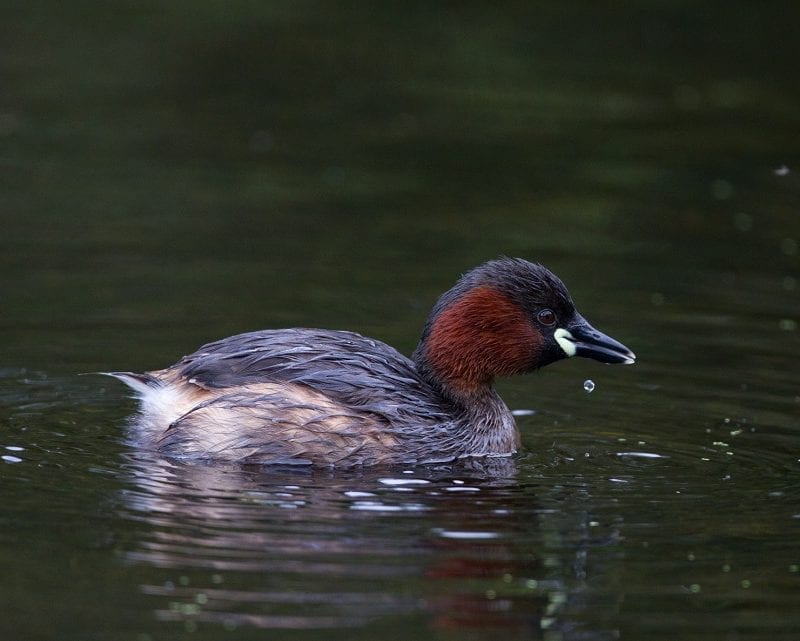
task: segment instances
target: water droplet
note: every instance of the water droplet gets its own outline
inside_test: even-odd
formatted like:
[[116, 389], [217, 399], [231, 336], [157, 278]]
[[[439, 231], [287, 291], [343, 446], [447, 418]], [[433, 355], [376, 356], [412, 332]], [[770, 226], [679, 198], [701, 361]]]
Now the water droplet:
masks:
[[595, 388], [595, 383], [590, 379], [588, 379], [584, 381], [583, 386], [584, 390], [588, 393], [589, 393], [593, 392]]

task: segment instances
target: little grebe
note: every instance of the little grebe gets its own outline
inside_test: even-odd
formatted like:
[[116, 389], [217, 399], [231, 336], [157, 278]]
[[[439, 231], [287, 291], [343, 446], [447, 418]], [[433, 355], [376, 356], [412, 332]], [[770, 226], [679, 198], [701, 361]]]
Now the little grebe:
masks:
[[135, 423], [141, 443], [170, 457], [208, 459], [265, 464], [355, 465], [444, 462], [466, 457], [509, 456], [519, 447], [519, 436], [513, 417], [493, 387], [493, 377], [529, 372], [569, 356], [584, 356], [606, 363], [634, 363], [635, 355], [622, 344], [594, 329], [577, 311], [562, 280], [542, 266], [518, 258], [498, 258], [467, 272], [433, 307], [411, 361], [388, 345], [351, 332], [300, 328], [244, 333], [205, 345], [167, 369], [140, 374], [122, 372], [110, 373], [134, 389], [143, 404]]

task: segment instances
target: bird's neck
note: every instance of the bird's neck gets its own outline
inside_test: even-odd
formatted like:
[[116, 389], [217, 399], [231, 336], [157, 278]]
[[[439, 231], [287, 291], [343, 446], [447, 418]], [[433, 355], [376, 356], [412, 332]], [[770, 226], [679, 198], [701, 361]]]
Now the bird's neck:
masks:
[[467, 405], [479, 405], [495, 396], [493, 388], [493, 377], [520, 373], [531, 370], [541, 350], [541, 336], [534, 329], [523, 310], [505, 294], [489, 286], [476, 286], [431, 315], [413, 358], [421, 374], [451, 399]]

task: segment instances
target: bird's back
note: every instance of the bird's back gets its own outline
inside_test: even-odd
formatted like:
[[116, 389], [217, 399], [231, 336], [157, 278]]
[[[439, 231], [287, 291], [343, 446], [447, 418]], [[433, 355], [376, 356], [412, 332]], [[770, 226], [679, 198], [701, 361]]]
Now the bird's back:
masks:
[[[429, 437], [439, 438], [454, 424], [454, 409], [417, 372], [413, 362], [388, 345], [351, 332], [299, 328], [259, 331], [237, 335], [205, 345], [167, 369], [148, 373], [148, 390], [141, 394], [144, 408], [140, 419], [144, 437], [165, 454], [245, 461], [295, 463], [365, 463], [413, 461], [431, 455], [425, 452]], [[167, 406], [173, 415], [164, 414]]]

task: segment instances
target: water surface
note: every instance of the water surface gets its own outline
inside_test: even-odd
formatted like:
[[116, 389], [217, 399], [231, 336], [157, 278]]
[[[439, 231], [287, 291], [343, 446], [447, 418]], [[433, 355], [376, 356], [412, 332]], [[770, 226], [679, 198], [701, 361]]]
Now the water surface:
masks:
[[[612, 7], [384, 5], [368, 8], [343, 3], [115, 4], [42, 2], [17, 7], [3, 20], [0, 115], [0, 461], [2, 639], [327, 638], [791, 640], [800, 630], [800, 386], [798, 224], [800, 91], [796, 79], [798, 9], [792, 3], [619, 3]], [[635, 350], [634, 368], [569, 361], [498, 385], [518, 417], [525, 450], [512, 460], [483, 464], [338, 472], [183, 465], [137, 451], [125, 442], [125, 424], [135, 406], [116, 382], [80, 373], [161, 368], [209, 340], [261, 327], [314, 326], [356, 330], [411, 352], [432, 302], [466, 269], [502, 253], [544, 262], [563, 278], [589, 321]]]

